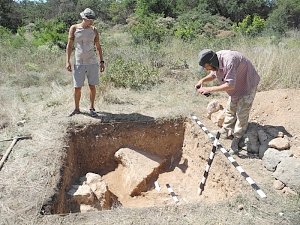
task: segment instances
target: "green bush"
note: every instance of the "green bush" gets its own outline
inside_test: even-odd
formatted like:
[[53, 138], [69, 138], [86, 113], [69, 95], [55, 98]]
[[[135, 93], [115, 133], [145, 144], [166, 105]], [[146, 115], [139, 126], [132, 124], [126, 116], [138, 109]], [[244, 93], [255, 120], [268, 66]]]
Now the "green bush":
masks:
[[153, 14], [152, 15], [138, 19], [137, 23], [134, 23], [130, 28], [130, 32], [133, 38], [135, 44], [141, 43], [145, 41], [161, 43], [165, 38], [168, 33], [168, 29], [163, 26], [160, 26], [157, 22], [158, 16]]
[[0, 43], [2, 43], [11, 47], [15, 48], [19, 48], [27, 44], [27, 42], [24, 36], [25, 30], [21, 28], [19, 28], [17, 33], [15, 34], [14, 34], [8, 29], [4, 27], [0, 26]]
[[67, 42], [67, 38], [68, 34], [66, 24], [62, 22], [60, 22], [56, 20], [47, 20], [49, 21], [43, 20], [37, 20], [37, 21], [34, 28], [33, 34], [34, 38], [32, 41], [33, 45], [37, 46], [46, 45], [46, 44], [51, 45], [56, 45], [61, 47], [65, 46]]
[[155, 84], [159, 83], [158, 70], [149, 66], [145, 65], [140, 62], [136, 60], [131, 59], [127, 61], [120, 57], [118, 57], [113, 61], [112, 65], [110, 65], [108, 69], [107, 74], [103, 79], [106, 81], [113, 82], [114, 86], [119, 87], [130, 88], [136, 90], [151, 88]]
[[223, 18], [216, 15], [211, 15], [209, 12], [201, 10], [203, 11], [194, 11], [186, 13], [178, 17], [177, 21], [174, 27], [173, 32], [175, 36], [184, 40], [192, 40], [196, 39], [200, 35], [205, 36], [209, 36], [213, 37], [217, 34], [219, 30], [231, 30], [231, 25], [229, 20]]
[[185, 40], [191, 40], [195, 38], [196, 37], [196, 33], [192, 26], [193, 25], [188, 25], [184, 26], [180, 26], [175, 29], [174, 32], [175, 37]]
[[243, 20], [242, 22], [238, 23], [238, 25], [236, 26], [234, 26], [235, 31], [239, 32], [244, 35], [255, 36], [261, 34], [265, 28], [266, 24], [265, 20], [263, 19], [259, 16], [255, 15], [253, 16], [247, 15]]

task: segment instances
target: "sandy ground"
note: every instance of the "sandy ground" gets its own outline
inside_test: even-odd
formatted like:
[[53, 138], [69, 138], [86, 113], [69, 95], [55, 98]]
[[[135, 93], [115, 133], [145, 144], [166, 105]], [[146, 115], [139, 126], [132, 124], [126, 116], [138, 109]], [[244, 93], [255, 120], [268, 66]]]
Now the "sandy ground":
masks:
[[[38, 102], [27, 104], [30, 108], [35, 107], [35, 111], [22, 106], [29, 111], [24, 126], [18, 126], [14, 124], [0, 130], [0, 139], [5, 139], [13, 134], [30, 134], [32, 139], [18, 142], [0, 172], [0, 224], [300, 224], [300, 210], [299, 195], [292, 195], [274, 190], [272, 174], [263, 167], [261, 160], [256, 157], [235, 158], [238, 162], [267, 194], [267, 199], [261, 199], [237, 173], [220, 152], [217, 153], [204, 194], [197, 202], [191, 194], [185, 196], [179, 204], [173, 203], [170, 196], [166, 193], [164, 195], [168, 204], [155, 206], [155, 204], [144, 207], [130, 207], [104, 211], [81, 214], [75, 213], [64, 215], [40, 215], [44, 203], [51, 201], [52, 196], [59, 188], [59, 181], [63, 164], [63, 159], [66, 153], [66, 139], [70, 127], [82, 127], [105, 122], [114, 122], [122, 120], [133, 121], [148, 118], [159, 120], [182, 117], [189, 119], [191, 113], [195, 113], [204, 124], [210, 129], [216, 129], [215, 125], [205, 118], [206, 108], [207, 103], [214, 98], [224, 100], [224, 95], [215, 95], [209, 98], [201, 96], [196, 96], [190, 88], [182, 88], [175, 90], [171, 84], [153, 91], [147, 91], [143, 93], [133, 93], [127, 90], [118, 90], [110, 91], [107, 95], [110, 99], [114, 99], [115, 103], [102, 101], [97, 103], [101, 106], [100, 112], [105, 115], [99, 120], [82, 114], [68, 119], [66, 109], [73, 104], [59, 105], [55, 107], [46, 107]], [[300, 90], [274, 90], [258, 93], [255, 100], [251, 114], [250, 122], [254, 122], [264, 126], [282, 126], [291, 136], [291, 143], [295, 155], [299, 155], [300, 139]], [[203, 171], [204, 167], [197, 168], [197, 162], [190, 167], [185, 175], [196, 176], [189, 181], [189, 187], [196, 186]], [[191, 135], [187, 141], [192, 142], [199, 138], [198, 144], [210, 143], [201, 130], [190, 123]], [[160, 177], [160, 182], [164, 182], [172, 176], [174, 180], [179, 180], [183, 177], [181, 170], [174, 170], [172, 175], [164, 174]], [[1, 142], [1, 155], [9, 146], [10, 142]], [[185, 150], [185, 157], [189, 158], [189, 150]], [[229, 143], [224, 141], [224, 146], [228, 147]], [[149, 192], [146, 196], [150, 196], [154, 194]], [[192, 193], [194, 189], [185, 192]], [[209, 153], [210, 148], [203, 154]], [[36, 111], [43, 112], [36, 115]], [[189, 160], [193, 160], [191, 153]], [[205, 155], [201, 161], [206, 160]]]

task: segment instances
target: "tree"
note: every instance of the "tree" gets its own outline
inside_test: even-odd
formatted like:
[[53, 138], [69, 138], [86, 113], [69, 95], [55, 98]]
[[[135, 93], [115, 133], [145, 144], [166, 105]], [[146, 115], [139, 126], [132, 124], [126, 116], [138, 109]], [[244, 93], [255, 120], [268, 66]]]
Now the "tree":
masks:
[[37, 2], [39, 1], [22, 0], [24, 1], [19, 2], [20, 11], [22, 16], [22, 20], [24, 24], [27, 24], [35, 22], [35, 20], [44, 18], [46, 17], [44, 16], [49, 14], [47, 8], [46, 9], [46, 5], [43, 1]]
[[18, 4], [12, 0], [0, 0], [0, 25], [9, 29], [15, 32], [17, 31], [18, 27], [23, 25], [22, 22], [21, 14], [19, 10], [20, 10], [20, 8]]
[[112, 2], [111, 6], [110, 4], [109, 12], [112, 18], [112, 21], [115, 23], [125, 24], [126, 23], [126, 19], [133, 13], [136, 5], [136, 0], [125, 0], [123, 1], [118, 1]]
[[254, 15], [254, 14], [258, 15], [263, 18], [267, 18], [268, 14], [272, 9], [273, 5], [273, 1], [259, 0], [206, 0], [206, 1], [208, 5], [207, 9], [211, 11], [212, 14], [218, 14], [227, 18], [229, 18], [234, 22], [239, 22], [243, 20], [247, 15]]
[[110, 6], [114, 0], [78, 0], [78, 2], [76, 6], [76, 11], [79, 13], [85, 9], [86, 8], [91, 8], [95, 13], [97, 18], [99, 18], [102, 20], [107, 21], [111, 21], [112, 18], [110, 14], [109, 15], [109, 10]]
[[175, 15], [175, 7], [176, 1], [174, 0], [167, 0], [163, 1], [159, 0], [137, 0], [135, 12], [139, 17], [148, 16], [151, 14], [159, 14], [165, 17], [174, 17]]
[[267, 21], [267, 24], [268, 28], [276, 32], [283, 33], [284, 33], [290, 28], [295, 28], [299, 29], [300, 27], [300, 0], [278, 0], [276, 3], [276, 8], [270, 15]]

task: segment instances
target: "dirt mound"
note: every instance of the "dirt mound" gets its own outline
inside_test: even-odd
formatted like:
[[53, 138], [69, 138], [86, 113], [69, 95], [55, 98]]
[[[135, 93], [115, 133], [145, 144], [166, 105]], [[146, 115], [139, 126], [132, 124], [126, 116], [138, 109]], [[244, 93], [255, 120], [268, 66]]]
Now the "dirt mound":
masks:
[[284, 130], [289, 134], [291, 143], [291, 151], [296, 157], [300, 158], [300, 136], [299, 138], [300, 130], [300, 109], [299, 105], [300, 99], [300, 90], [286, 89], [278, 89], [280, 90], [275, 90], [257, 93], [256, 97], [254, 101], [252, 111], [250, 115], [250, 121], [258, 124], [261, 126], [269, 126], [278, 127]]

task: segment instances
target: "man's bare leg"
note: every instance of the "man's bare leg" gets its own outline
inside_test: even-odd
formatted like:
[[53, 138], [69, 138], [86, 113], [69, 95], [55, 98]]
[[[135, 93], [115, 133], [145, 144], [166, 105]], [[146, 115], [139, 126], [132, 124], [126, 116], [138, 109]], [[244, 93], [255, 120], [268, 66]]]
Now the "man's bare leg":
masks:
[[89, 85], [90, 93], [90, 109], [95, 109], [94, 105], [96, 94], [96, 89], [95, 85]]
[[76, 110], [80, 111], [79, 104], [80, 104], [81, 92], [81, 87], [75, 87], [74, 92], [75, 109]]

